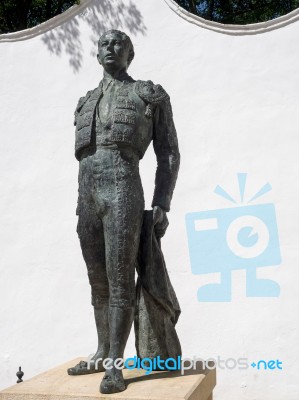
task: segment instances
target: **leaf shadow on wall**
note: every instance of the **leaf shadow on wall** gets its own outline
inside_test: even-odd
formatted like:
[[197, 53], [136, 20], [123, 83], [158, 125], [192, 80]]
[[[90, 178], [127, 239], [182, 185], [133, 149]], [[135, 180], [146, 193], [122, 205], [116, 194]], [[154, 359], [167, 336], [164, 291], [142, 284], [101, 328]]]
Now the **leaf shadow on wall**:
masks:
[[121, 0], [99, 0], [89, 5], [74, 18], [64, 23], [51, 31], [44, 34], [42, 40], [50, 52], [58, 56], [66, 53], [69, 58], [69, 63], [75, 73], [79, 71], [82, 65], [83, 55], [83, 48], [81, 39], [80, 22], [85, 21], [91, 29], [91, 34], [90, 39], [93, 45], [92, 56], [96, 55], [97, 42], [102, 33], [109, 29], [117, 29], [124, 30], [126, 33], [135, 35], [139, 33], [145, 35], [147, 30], [140, 12], [135, 4], [131, 1], [126, 4]]

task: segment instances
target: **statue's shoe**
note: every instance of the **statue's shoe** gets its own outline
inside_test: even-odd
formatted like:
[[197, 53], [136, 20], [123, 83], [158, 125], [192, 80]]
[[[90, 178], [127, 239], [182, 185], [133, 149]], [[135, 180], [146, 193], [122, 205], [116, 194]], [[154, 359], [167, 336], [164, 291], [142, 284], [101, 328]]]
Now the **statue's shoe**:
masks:
[[95, 368], [95, 363], [88, 363], [85, 361], [81, 361], [73, 367], [69, 368], [68, 369], [67, 371], [68, 375], [83, 375], [101, 372], [104, 372], [105, 370], [100, 362], [99, 364], [98, 362], [97, 368]]
[[105, 375], [100, 385], [100, 392], [103, 394], [111, 394], [121, 392], [125, 390], [126, 388], [125, 382], [123, 378], [117, 377], [107, 376]]

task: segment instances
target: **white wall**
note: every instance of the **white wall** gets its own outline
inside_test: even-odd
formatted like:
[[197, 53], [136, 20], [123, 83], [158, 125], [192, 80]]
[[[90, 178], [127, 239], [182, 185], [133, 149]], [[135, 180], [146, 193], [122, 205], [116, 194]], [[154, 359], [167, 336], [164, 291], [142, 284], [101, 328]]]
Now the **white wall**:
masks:
[[[298, 13], [294, 12], [280, 23], [260, 24], [248, 31], [217, 25], [208, 23], [181, 12], [177, 14], [172, 0], [101, 0], [84, 2], [64, 17], [17, 35], [0, 35], [1, 106], [0, 110], [1, 144], [0, 172], [1, 176], [0, 222], [1, 229], [0, 332], [0, 388], [15, 384], [18, 365], [22, 366], [26, 379], [49, 368], [81, 355], [86, 356], [95, 350], [96, 341], [88, 281], [76, 232], [77, 162], [73, 156], [74, 140], [73, 113], [79, 97], [98, 85], [102, 72], [95, 58], [97, 37], [107, 28], [122, 29], [130, 35], [135, 46], [136, 56], [129, 71], [135, 79], [150, 79], [164, 86], [171, 97], [182, 157], [181, 168], [170, 215], [170, 228], [162, 243], [168, 268], [182, 308], [178, 329], [185, 356], [234, 358], [247, 357], [249, 361], [277, 359], [282, 361], [283, 370], [219, 369], [215, 400], [299, 400], [298, 362], [298, 292], [296, 281], [299, 277], [298, 234], [298, 185], [299, 30]], [[230, 203], [213, 193], [217, 183], [238, 197], [237, 174], [241, 172], [248, 173], [247, 198], [268, 181], [274, 189], [255, 203], [275, 203], [282, 261], [280, 265], [258, 269], [258, 276], [275, 280], [282, 288], [279, 297], [246, 297], [246, 281], [245, 270], [232, 271], [232, 300], [227, 302], [198, 302], [197, 291], [201, 285], [219, 281], [219, 273], [193, 275], [191, 271], [185, 222], [185, 213], [231, 207]], [[151, 150], [142, 162], [142, 173], [148, 208], [152, 196], [155, 159]], [[135, 355], [133, 335], [126, 351], [127, 356]]]

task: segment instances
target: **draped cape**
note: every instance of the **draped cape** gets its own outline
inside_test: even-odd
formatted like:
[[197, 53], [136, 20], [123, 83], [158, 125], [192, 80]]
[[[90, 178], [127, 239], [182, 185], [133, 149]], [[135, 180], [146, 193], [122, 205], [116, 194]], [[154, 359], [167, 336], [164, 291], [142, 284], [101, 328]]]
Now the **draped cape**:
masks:
[[156, 237], [153, 221], [153, 211], [144, 211], [144, 216], [139, 248], [137, 272], [138, 276], [136, 290], [135, 335], [135, 339], [137, 354], [141, 359], [146, 358], [154, 358], [158, 356], [162, 359], [172, 358], [176, 358], [181, 355], [181, 346], [175, 328], [177, 322], [181, 311], [177, 298], [169, 278], [161, 248], [160, 239]]

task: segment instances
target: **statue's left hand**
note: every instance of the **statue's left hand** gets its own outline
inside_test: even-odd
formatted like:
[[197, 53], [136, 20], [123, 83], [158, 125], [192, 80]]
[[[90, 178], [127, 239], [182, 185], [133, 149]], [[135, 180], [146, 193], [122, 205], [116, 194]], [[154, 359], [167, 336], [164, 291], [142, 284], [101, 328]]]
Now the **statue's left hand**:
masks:
[[166, 212], [158, 206], [154, 206], [153, 209], [153, 220], [155, 228], [156, 235], [159, 237], [163, 237], [169, 224], [169, 223]]

